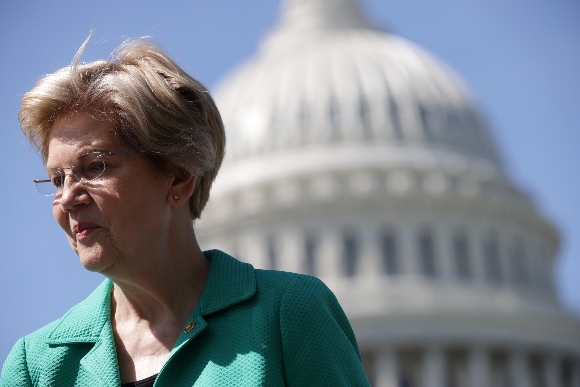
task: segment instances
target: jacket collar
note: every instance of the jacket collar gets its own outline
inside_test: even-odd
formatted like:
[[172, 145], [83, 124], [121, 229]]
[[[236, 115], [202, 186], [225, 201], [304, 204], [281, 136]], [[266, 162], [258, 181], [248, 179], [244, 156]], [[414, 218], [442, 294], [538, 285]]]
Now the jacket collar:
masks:
[[[239, 261], [219, 250], [204, 251], [204, 256], [211, 261], [206, 283], [197, 308], [201, 315], [207, 315], [222, 310], [252, 297], [256, 291], [256, 283], [253, 265]], [[61, 344], [98, 342], [107, 337], [112, 341], [112, 333], [110, 319], [111, 291], [113, 285], [112, 281], [106, 279], [89, 297], [74, 307], [62, 317], [57, 325], [48, 336], [47, 340], [49, 344]]]
[[83, 301], [72, 308], [61, 318], [56, 326], [48, 336], [48, 344], [83, 343], [95, 342], [98, 341], [103, 331], [104, 325], [110, 325], [110, 316], [111, 294], [113, 283], [107, 279]]
[[218, 250], [210, 250], [203, 253], [211, 262], [206, 283], [199, 302], [199, 308], [201, 315], [206, 315], [217, 312], [230, 306], [246, 300], [252, 297], [256, 291], [256, 283], [254, 269], [251, 264], [241, 262], [225, 253]]

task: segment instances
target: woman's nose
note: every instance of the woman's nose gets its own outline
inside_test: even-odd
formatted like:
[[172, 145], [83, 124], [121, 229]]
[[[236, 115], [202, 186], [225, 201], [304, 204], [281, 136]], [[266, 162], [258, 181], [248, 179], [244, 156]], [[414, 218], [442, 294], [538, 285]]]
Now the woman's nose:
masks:
[[84, 185], [71, 174], [66, 174], [63, 178], [63, 183], [59, 198], [58, 199], [63, 210], [64, 211], [72, 210], [79, 205], [86, 204], [90, 203], [90, 196]]

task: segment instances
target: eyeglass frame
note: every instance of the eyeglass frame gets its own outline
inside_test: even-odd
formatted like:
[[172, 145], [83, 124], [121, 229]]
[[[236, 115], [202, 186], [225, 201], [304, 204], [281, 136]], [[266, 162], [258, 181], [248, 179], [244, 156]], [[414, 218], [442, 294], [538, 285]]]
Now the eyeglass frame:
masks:
[[[41, 180], [37, 179], [32, 180], [35, 184], [39, 193], [44, 196], [48, 196], [48, 197], [57, 195], [63, 189], [55, 186], [51, 179], [46, 180], [46, 179]], [[101, 173], [97, 176], [91, 179], [84, 179], [86, 181], [92, 181], [102, 176], [106, 169], [106, 165], [104, 161], [104, 156], [126, 155], [131, 154], [140, 153], [136, 151], [124, 152], [105, 152], [98, 150], [94, 150], [82, 154], [78, 156], [75, 160], [76, 161], [85, 156], [96, 153], [98, 155], [96, 157], [101, 159], [103, 162], [103, 169]], [[63, 170], [70, 169], [76, 181], [84, 185], [83, 180], [83, 176], [78, 176], [78, 173], [74, 172], [73, 168], [77, 167], [77, 165], [71, 165], [70, 167], [54, 168], [63, 178], [67, 176], [66, 175]], [[55, 188], [55, 192], [47, 194], [41, 192], [38, 185], [40, 183], [49, 183]], [[63, 184], [64, 187], [64, 181]]]

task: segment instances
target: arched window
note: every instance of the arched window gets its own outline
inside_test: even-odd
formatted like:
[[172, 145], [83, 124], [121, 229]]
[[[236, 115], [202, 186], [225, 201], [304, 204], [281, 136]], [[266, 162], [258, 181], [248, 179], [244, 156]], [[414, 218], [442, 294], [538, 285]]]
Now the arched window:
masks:
[[343, 235], [343, 263], [344, 275], [347, 277], [354, 277], [356, 273], [356, 265], [358, 261], [359, 249], [359, 243], [357, 238], [355, 234], [351, 231], [346, 231]]
[[434, 241], [433, 235], [430, 229], [424, 229], [419, 232], [418, 241], [419, 255], [422, 274], [428, 277], [434, 277], [437, 275], [436, 268], [436, 259]]
[[457, 231], [453, 237], [453, 254], [454, 258], [456, 275], [458, 279], [465, 280], [471, 278], [471, 272], [468, 240], [466, 234], [462, 231]]
[[397, 247], [396, 242], [396, 238], [395, 234], [393, 230], [386, 230], [382, 232], [381, 241], [381, 252], [382, 264], [383, 272], [388, 275], [394, 275], [399, 274], [400, 271]]

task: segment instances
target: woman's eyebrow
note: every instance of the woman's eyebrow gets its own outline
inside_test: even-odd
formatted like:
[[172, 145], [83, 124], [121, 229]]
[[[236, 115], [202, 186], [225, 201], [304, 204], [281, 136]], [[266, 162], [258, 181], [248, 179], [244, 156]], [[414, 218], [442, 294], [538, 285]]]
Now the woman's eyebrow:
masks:
[[[73, 163], [81, 157], [93, 153], [107, 153], [110, 151], [109, 150], [102, 148], [92, 148], [83, 151], [76, 156], [73, 160]], [[51, 170], [64, 168], [68, 168], [70, 166], [48, 166], [48, 165], [44, 167], [47, 170]]]
[[77, 159], [82, 156], [93, 153], [105, 153], [109, 152], [109, 151], [103, 148], [93, 148], [83, 152], [77, 156]]

